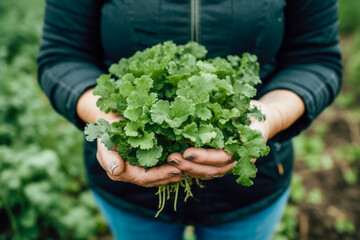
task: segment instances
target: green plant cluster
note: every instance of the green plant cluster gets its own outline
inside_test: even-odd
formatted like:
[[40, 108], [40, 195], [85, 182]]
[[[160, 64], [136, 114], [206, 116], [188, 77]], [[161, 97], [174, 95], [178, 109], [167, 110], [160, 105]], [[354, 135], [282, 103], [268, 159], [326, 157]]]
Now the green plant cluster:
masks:
[[86, 187], [82, 159], [82, 138], [81, 133], [67, 123], [53, 111], [38, 86], [36, 78], [36, 59], [38, 48], [44, 4], [42, 0], [29, 1], [25, 0], [0, 1], [0, 112], [0, 239], [83, 239], [94, 235], [104, 226], [97, 211], [90, 192]]
[[205, 48], [197, 43], [193, 42], [177, 46], [173, 42], [169, 41], [135, 53], [131, 58], [124, 58], [109, 68], [109, 74], [103, 75], [97, 79], [97, 85], [93, 93], [101, 97], [97, 102], [97, 106], [104, 112], [116, 111], [125, 119], [109, 124], [105, 119], [100, 119], [96, 125], [89, 123], [85, 130], [87, 140], [92, 141], [100, 137], [102, 142], [110, 151], [115, 146], [118, 153], [131, 164], [146, 168], [166, 163], [167, 156], [174, 152], [183, 152], [191, 146], [223, 149], [230, 154], [237, 163], [232, 172], [238, 176], [237, 182], [245, 186], [249, 186], [253, 184], [249, 178], [254, 178], [257, 170], [251, 159], [266, 155], [269, 151], [261, 132], [250, 129], [248, 117], [254, 117], [260, 120], [264, 117], [257, 108], [250, 109], [250, 99], [256, 95], [255, 84], [260, 83], [259, 72], [259, 65], [255, 56], [246, 53], [241, 57], [229, 55], [227, 59], [217, 58], [204, 60], [207, 52]]

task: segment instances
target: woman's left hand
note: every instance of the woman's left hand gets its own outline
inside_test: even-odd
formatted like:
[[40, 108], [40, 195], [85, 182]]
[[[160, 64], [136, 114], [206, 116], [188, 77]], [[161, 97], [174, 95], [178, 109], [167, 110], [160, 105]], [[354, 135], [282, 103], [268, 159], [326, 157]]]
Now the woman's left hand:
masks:
[[[170, 154], [168, 157], [168, 163], [173, 165], [182, 170], [184, 175], [205, 180], [207, 180], [223, 176], [227, 173], [231, 171], [236, 163], [232, 158], [232, 156], [226, 153], [224, 150], [208, 149], [191, 147], [186, 150], [183, 154], [177, 153]], [[251, 104], [253, 106], [257, 106], [266, 116], [266, 121], [259, 121], [254, 119], [250, 119], [251, 123], [250, 127], [255, 130], [259, 130], [267, 141], [271, 133], [272, 115], [275, 114], [273, 109], [262, 102], [258, 101], [252, 101]], [[255, 162], [256, 159], [252, 160]]]
[[176, 153], [170, 154], [168, 157], [168, 163], [175, 166], [183, 171], [183, 175], [189, 176], [194, 178], [198, 178], [203, 180], [207, 180], [212, 179], [217, 177], [221, 177], [232, 170], [236, 162], [232, 158], [232, 156], [227, 154], [224, 150], [208, 149], [191, 147], [186, 150], [184, 154]]

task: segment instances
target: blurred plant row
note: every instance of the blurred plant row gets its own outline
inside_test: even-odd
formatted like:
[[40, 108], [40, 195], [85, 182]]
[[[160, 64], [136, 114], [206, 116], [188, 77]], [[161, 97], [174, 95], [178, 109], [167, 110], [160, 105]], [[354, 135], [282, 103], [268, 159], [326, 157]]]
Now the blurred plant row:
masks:
[[90, 192], [87, 188], [84, 175], [82, 157], [82, 134], [53, 111], [38, 87], [36, 77], [36, 61], [43, 14], [43, 0], [17, 0], [15, 1], [0, 1], [0, 131], [0, 239], [83, 239], [94, 235], [105, 227], [97, 211]]
[[[86, 239], [104, 233], [106, 227], [96, 208], [90, 192], [86, 184], [82, 159], [82, 134], [53, 111], [37, 84], [36, 75], [36, 59], [42, 23], [44, 0], [17, 0], [15, 1], [0, 1], [0, 154], [0, 239]], [[345, 67], [345, 80], [344, 89], [335, 104], [335, 116], [340, 111], [344, 120], [351, 126], [359, 128], [360, 116], [359, 98], [360, 94], [360, 24], [360, 1], [348, 0], [339, 0]], [[311, 137], [304, 134], [295, 139], [295, 148], [298, 158], [302, 160], [308, 168], [314, 171], [331, 168], [337, 162], [341, 162], [343, 178], [350, 185], [359, 184], [360, 154], [359, 140], [355, 130], [349, 133], [350, 141], [344, 141], [328, 150], [323, 138], [331, 131], [324, 120], [312, 128]], [[298, 208], [296, 204], [303, 201], [316, 205], [324, 199], [320, 188], [307, 189], [303, 186], [301, 175], [295, 175], [292, 185], [291, 203], [287, 208], [274, 240], [298, 239]], [[354, 234], [355, 230], [353, 221], [345, 217], [334, 221], [334, 229], [340, 234]]]
[[[326, 171], [339, 166], [344, 182], [350, 186], [359, 186], [360, 178], [360, 74], [360, 1], [348, 0], [338, 0], [339, 6], [341, 44], [343, 55], [344, 70], [342, 91], [336, 100], [333, 106], [326, 110], [322, 116], [317, 120], [309, 130], [294, 139], [294, 143], [296, 159], [302, 161], [306, 168], [315, 174], [322, 171]], [[298, 204], [304, 202], [310, 205], [319, 205], [324, 201], [323, 190], [316, 187], [310, 188], [304, 186], [303, 182], [306, 176], [300, 171], [294, 175], [292, 182], [292, 189], [289, 203], [286, 210], [282, 221], [273, 240], [299, 239], [299, 209]], [[340, 214], [334, 214], [333, 229], [341, 236], [354, 236], [350, 239], [356, 239], [355, 232], [360, 230], [355, 221], [341, 212]]]

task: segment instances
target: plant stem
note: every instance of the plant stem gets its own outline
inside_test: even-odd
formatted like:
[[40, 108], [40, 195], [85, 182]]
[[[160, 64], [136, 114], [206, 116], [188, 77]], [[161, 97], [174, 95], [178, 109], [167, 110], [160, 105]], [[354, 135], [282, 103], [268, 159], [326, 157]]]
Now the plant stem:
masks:
[[165, 202], [170, 199], [172, 193], [175, 193], [174, 198], [174, 211], [177, 211], [177, 206], [178, 196], [180, 186], [185, 188], [184, 189], [185, 195], [184, 201], [186, 202], [189, 197], [194, 197], [194, 196], [191, 190], [191, 186], [195, 183], [201, 188], [205, 187], [201, 184], [201, 183], [199, 179], [195, 179], [195, 181], [194, 182], [192, 178], [188, 177], [179, 182], [166, 184], [168, 185], [159, 186], [156, 195], [158, 195], [159, 199], [159, 203], [158, 207], [159, 209], [155, 216], [156, 219], [160, 213], [161, 213], [165, 206]]

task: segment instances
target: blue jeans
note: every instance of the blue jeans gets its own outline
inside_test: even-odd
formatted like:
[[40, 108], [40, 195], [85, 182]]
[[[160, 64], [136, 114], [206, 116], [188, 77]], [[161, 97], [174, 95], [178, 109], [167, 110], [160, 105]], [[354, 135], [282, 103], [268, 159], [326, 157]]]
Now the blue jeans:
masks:
[[[270, 240], [274, 234], [276, 226], [281, 219], [283, 212], [288, 200], [290, 189], [288, 188], [274, 203], [267, 208], [247, 218], [232, 222], [211, 226], [194, 226], [197, 240]], [[128, 213], [115, 207], [107, 202], [94, 192], [93, 193], [97, 204], [101, 212], [109, 226], [115, 240], [181, 240], [185, 226], [181, 224], [162, 222], [155, 219], [150, 219]]]

